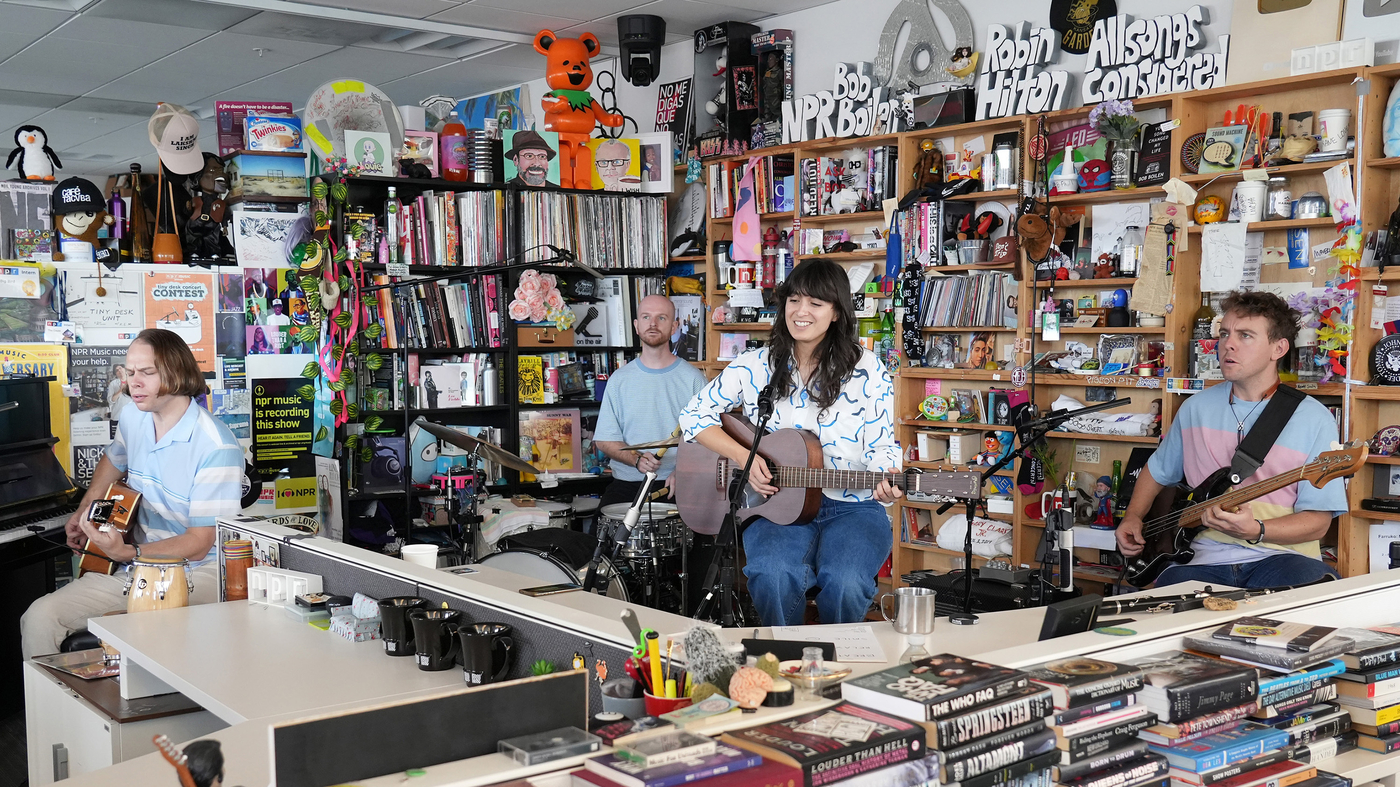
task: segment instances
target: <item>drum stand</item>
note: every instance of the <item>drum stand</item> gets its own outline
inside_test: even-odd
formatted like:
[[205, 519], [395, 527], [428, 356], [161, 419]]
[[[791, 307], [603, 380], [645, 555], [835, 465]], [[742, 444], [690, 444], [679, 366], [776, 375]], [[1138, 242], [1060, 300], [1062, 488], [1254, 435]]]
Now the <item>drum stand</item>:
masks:
[[[446, 479], [440, 482], [447, 497], [448, 519], [458, 525], [457, 542], [465, 564], [476, 563], [476, 528], [484, 520], [477, 511], [485, 480], [483, 459], [475, 448], [466, 454], [471, 467], [471, 473], [460, 475], [449, 472], [448, 476], [434, 476], [435, 480]], [[457, 500], [453, 499], [453, 489], [460, 491]]]

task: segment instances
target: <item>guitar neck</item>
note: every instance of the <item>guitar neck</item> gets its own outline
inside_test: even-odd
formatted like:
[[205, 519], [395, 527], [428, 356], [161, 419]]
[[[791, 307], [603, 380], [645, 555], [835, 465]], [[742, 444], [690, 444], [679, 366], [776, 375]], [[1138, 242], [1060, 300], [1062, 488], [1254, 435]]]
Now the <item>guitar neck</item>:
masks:
[[1179, 521], [1180, 527], [1190, 527], [1199, 526], [1202, 514], [1211, 507], [1220, 506], [1227, 509], [1231, 509], [1278, 490], [1300, 482], [1304, 479], [1311, 464], [1264, 480], [1254, 484], [1234, 489], [1222, 495], [1191, 506], [1182, 511]]
[[888, 481], [897, 488], [906, 489], [906, 475], [898, 471], [862, 471], [782, 466], [776, 469], [775, 483], [778, 487], [787, 488], [862, 489], [873, 489], [884, 481]]

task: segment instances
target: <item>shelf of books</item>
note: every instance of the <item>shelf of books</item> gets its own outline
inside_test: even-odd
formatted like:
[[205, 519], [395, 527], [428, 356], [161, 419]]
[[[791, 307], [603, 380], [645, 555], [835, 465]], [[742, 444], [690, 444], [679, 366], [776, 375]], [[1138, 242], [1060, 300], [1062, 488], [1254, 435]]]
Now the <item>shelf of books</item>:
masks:
[[[345, 228], [358, 221], [373, 239], [384, 225], [388, 187], [395, 187], [399, 233], [393, 256], [409, 264], [406, 277], [395, 276], [372, 244], [348, 250], [361, 257], [369, 284], [403, 284], [373, 292], [374, 317], [380, 329], [376, 337], [359, 336], [361, 359], [376, 358], [357, 367], [359, 422], [348, 427], [361, 440], [358, 458], [346, 465], [348, 500], [385, 502], [405, 534], [423, 512], [416, 499], [442, 494], [432, 480], [462, 452], [449, 448], [439, 456], [426, 448], [436, 440], [410, 425], [421, 415], [508, 448], [519, 446], [522, 456], [569, 485], [567, 496], [606, 479], [606, 466], [591, 437], [608, 375], [636, 355], [637, 341], [631, 320], [639, 299], [663, 291], [667, 255], [666, 210], [664, 197], [527, 190], [397, 178], [348, 178], [350, 209], [340, 218]], [[569, 250], [605, 275], [598, 281], [578, 267], [551, 265], [532, 270], [484, 273], [477, 268], [522, 259], [546, 260], [557, 254], [550, 246]], [[484, 473], [491, 487], [542, 493], [536, 479], [490, 465]], [[557, 300], [574, 315], [572, 325], [561, 331], [547, 314]], [[453, 273], [439, 282], [413, 280]], [[701, 325], [700, 310], [690, 316], [692, 327]]]

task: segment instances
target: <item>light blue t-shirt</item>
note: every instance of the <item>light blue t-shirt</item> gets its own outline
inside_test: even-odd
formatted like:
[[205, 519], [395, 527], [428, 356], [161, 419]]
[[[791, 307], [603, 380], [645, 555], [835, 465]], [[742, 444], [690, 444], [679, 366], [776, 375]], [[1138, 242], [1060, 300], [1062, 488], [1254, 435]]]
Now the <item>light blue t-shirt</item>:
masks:
[[[594, 436], [594, 441], [621, 441], [628, 445], [657, 441], [669, 438], [677, 427], [680, 413], [706, 384], [706, 377], [685, 360], [677, 358], [675, 362], [663, 369], [655, 369], [645, 366], [640, 359], [628, 363], [611, 375], [607, 382]], [[614, 478], [626, 481], [641, 481], [645, 475], [629, 464], [612, 459], [611, 466]], [[673, 448], [667, 451], [657, 472], [657, 479], [666, 479], [674, 471], [677, 451]]]
[[[130, 406], [122, 408], [115, 440], [106, 448], [106, 456], [117, 469], [126, 473], [127, 486], [143, 495], [137, 509], [137, 543], [147, 544], [182, 534], [190, 527], [214, 527], [217, 517], [240, 514], [244, 463], [242, 448], [227, 426], [192, 400], [181, 420], [157, 441], [152, 413]], [[203, 559], [189, 561], [194, 568], [215, 557], [217, 543]], [[149, 554], [160, 554], [158, 549], [150, 549]]]

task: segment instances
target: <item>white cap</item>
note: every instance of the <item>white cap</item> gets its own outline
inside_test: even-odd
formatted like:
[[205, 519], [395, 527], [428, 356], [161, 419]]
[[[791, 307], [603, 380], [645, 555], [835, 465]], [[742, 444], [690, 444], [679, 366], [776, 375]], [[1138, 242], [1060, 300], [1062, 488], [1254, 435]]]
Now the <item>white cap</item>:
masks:
[[148, 133], [151, 144], [155, 147], [163, 164], [172, 172], [178, 174], [192, 174], [203, 169], [204, 159], [198, 142], [199, 124], [193, 114], [182, 106], [161, 102], [148, 122]]

